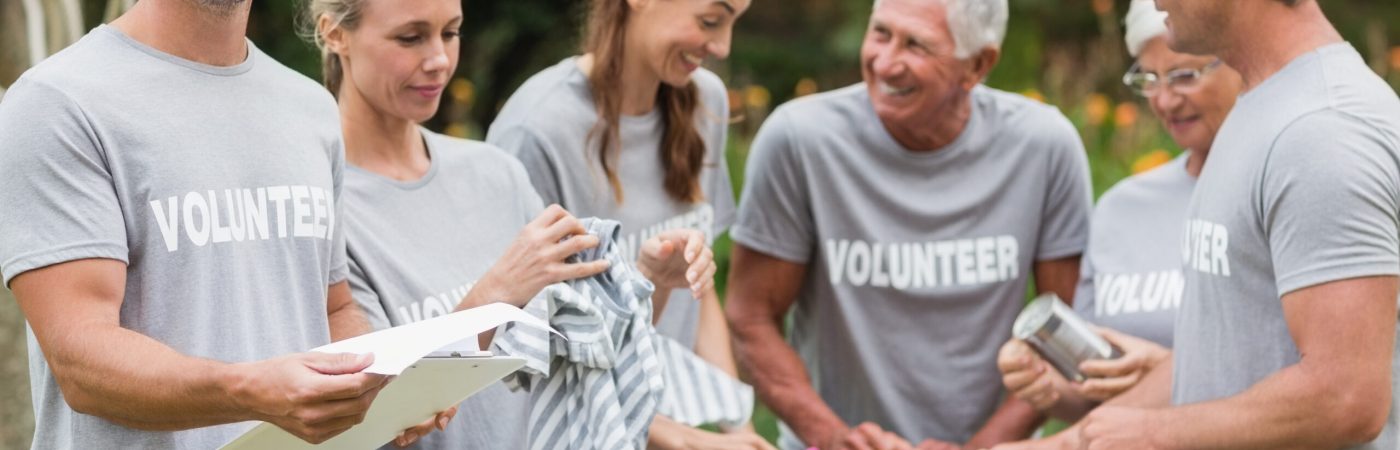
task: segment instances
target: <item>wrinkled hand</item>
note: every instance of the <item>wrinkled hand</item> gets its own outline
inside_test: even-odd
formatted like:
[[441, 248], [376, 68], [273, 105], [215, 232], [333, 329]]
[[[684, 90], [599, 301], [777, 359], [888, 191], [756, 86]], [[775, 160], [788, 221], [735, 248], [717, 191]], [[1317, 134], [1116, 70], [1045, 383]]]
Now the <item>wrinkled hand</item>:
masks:
[[388, 382], [391, 377], [361, 372], [373, 362], [373, 355], [301, 353], [268, 360], [237, 365], [238, 377], [234, 390], [237, 401], [261, 420], [271, 423], [312, 444], [319, 444], [362, 422], [374, 398]]
[[819, 448], [823, 450], [913, 450], [913, 446], [908, 441], [893, 433], [882, 429], [879, 425], [868, 421], [857, 426], [835, 434], [828, 445]]
[[1153, 410], [1118, 407], [1105, 405], [1095, 409], [1079, 425], [1078, 450], [1110, 450], [1119, 449], [1152, 450], [1164, 448], [1157, 442], [1155, 431], [1162, 425], [1152, 419]]
[[671, 289], [688, 288], [696, 298], [703, 298], [702, 294], [713, 286], [714, 275], [717, 269], [712, 250], [708, 247], [704, 234], [700, 231], [688, 229], [674, 229], [661, 232], [644, 242], [639, 253], [637, 265], [641, 274], [656, 285], [658, 289]]
[[595, 275], [608, 269], [608, 262], [604, 260], [575, 263], [567, 263], [565, 259], [582, 251], [599, 245], [599, 238], [588, 234], [579, 221], [558, 205], [551, 205], [523, 228], [506, 251], [472, 289], [490, 296], [489, 301], [505, 301], [518, 307], [522, 307], [545, 287], [555, 283]]
[[1024, 340], [1012, 339], [1001, 347], [997, 360], [998, 368], [1003, 375], [1003, 383], [1016, 397], [1028, 403], [1038, 410], [1043, 412], [1048, 410], [1060, 400], [1060, 394], [1056, 386], [1068, 382], [1045, 361]]
[[392, 441], [397, 448], [405, 448], [415, 443], [424, 436], [430, 433], [435, 429], [439, 431], [445, 431], [446, 427], [458, 411], [458, 407], [454, 406], [417, 425], [402, 432]]
[[1171, 358], [1170, 350], [1150, 341], [1121, 333], [1107, 328], [1097, 328], [1098, 333], [1123, 352], [1123, 356], [1109, 360], [1093, 360], [1082, 363], [1079, 369], [1089, 378], [1075, 387], [1085, 397], [1099, 401], [1105, 401], [1120, 394], [1136, 385], [1148, 372], [1161, 363]]

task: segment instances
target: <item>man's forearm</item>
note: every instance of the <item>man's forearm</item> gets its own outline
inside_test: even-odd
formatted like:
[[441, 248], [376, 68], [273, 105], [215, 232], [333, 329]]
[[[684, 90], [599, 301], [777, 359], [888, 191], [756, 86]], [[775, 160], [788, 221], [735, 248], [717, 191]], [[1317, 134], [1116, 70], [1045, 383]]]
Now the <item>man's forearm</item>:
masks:
[[1375, 401], [1389, 401], [1389, 397], [1376, 393], [1354, 392], [1355, 388], [1326, 382], [1298, 366], [1290, 366], [1263, 380], [1240, 395], [1219, 400], [1183, 406], [1156, 412], [1161, 425], [1158, 431], [1169, 448], [1192, 449], [1272, 449], [1295, 448], [1335, 448], [1365, 443], [1370, 433], [1358, 429], [1353, 419], [1364, 412], [1355, 403], [1359, 396]]
[[776, 324], [762, 319], [732, 323], [737, 357], [751, 379], [760, 399], [767, 405], [808, 445], [823, 445], [838, 433], [842, 433], [847, 425], [824, 402], [813, 388], [800, 358], [792, 348], [784, 341]]
[[240, 378], [238, 366], [186, 356], [144, 335], [116, 326], [86, 326], [81, 333], [72, 333], [63, 347], [70, 350], [46, 349], [46, 355], [57, 377], [66, 400], [75, 411], [100, 417], [127, 427], [146, 430], [165, 431], [189, 429], [255, 419], [252, 413], [240, 407], [232, 391]]
[[975, 434], [965, 447], [972, 449], [978, 449], [989, 448], [999, 443], [1016, 441], [1028, 438], [1044, 421], [1044, 416], [1037, 412], [1031, 405], [1012, 396], [1008, 397], [982, 428]]

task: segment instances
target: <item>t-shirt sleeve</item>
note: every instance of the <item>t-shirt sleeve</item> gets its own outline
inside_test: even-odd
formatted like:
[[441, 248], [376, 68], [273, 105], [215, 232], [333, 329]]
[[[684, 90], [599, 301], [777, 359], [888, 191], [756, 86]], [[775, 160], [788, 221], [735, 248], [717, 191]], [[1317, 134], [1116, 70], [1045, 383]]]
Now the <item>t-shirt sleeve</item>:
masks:
[[329, 278], [329, 284], [333, 285], [344, 281], [348, 278], [346, 237], [344, 229], [344, 220], [343, 192], [345, 164], [343, 141], [338, 137], [333, 145], [332, 154], [333, 168], [332, 172], [333, 178], [333, 194], [335, 198], [335, 216], [339, 224], [332, 230], [331, 251], [331, 260]]
[[804, 264], [809, 261], [816, 240], [805, 174], [789, 130], [790, 125], [781, 110], [761, 127], [751, 147], [737, 220], [729, 232], [733, 240], [749, 248], [787, 261]]
[[1274, 143], [1263, 173], [1259, 209], [1274, 265], [1279, 296], [1314, 285], [1351, 278], [1400, 274], [1400, 232], [1397, 228], [1400, 204], [1400, 160], [1400, 149], [1371, 125], [1338, 111], [1320, 111], [1301, 118], [1284, 130]]
[[1087, 243], [1092, 206], [1092, 192], [1086, 152], [1078, 133], [1065, 117], [1059, 114], [1044, 139], [1050, 147], [1048, 187], [1042, 216], [1039, 240], [1035, 257], [1037, 261], [1053, 260], [1082, 254]]
[[697, 71], [697, 82], [705, 99], [706, 108], [702, 115], [708, 124], [712, 135], [711, 146], [708, 150], [706, 190], [707, 199], [714, 211], [713, 230], [705, 230], [713, 232], [712, 239], [728, 231], [734, 224], [737, 212], [727, 154], [730, 108], [726, 87], [718, 77], [707, 71]]
[[559, 168], [553, 158], [547, 142], [535, 133], [523, 126], [514, 126], [488, 136], [488, 142], [504, 150], [520, 161], [543, 204], [562, 204], [563, 194], [558, 173]]
[[81, 108], [61, 91], [41, 82], [22, 80], [7, 92], [0, 106], [0, 212], [0, 267], [6, 287], [16, 275], [32, 270], [82, 259], [102, 258], [129, 262], [126, 227], [105, 151]]
[[354, 301], [360, 307], [373, 330], [382, 330], [393, 327], [391, 323], [379, 296], [368, 276], [360, 265], [353, 259], [347, 257], [347, 278]]

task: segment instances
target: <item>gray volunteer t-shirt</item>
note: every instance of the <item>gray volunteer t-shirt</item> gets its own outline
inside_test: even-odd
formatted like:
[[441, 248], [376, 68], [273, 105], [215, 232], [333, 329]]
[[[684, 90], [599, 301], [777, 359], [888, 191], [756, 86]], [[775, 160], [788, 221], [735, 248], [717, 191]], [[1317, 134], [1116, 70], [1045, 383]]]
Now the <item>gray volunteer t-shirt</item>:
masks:
[[[966, 129], [952, 144], [931, 153], [906, 151], [883, 129], [863, 84], [793, 101], [777, 109], [762, 127], [752, 147], [738, 221], [730, 233], [735, 241], [754, 250], [808, 267], [792, 316], [789, 340], [804, 360], [818, 394], [849, 424], [872, 421], [912, 441], [930, 438], [965, 443], [995, 410], [1004, 393], [994, 359], [999, 346], [1009, 338], [1012, 322], [1024, 303], [1033, 262], [1081, 255], [1088, 235], [1091, 195], [1086, 156], [1076, 130], [1058, 110], [1015, 95], [979, 86], [972, 93], [972, 113]], [[803, 448], [786, 428], [781, 442], [785, 448]]]
[[[328, 285], [345, 280], [346, 270], [338, 201], [343, 160], [337, 106], [321, 86], [281, 65], [250, 44], [247, 61], [233, 67], [213, 67], [180, 59], [140, 44], [106, 25], [25, 73], [0, 104], [0, 212], [0, 264], [6, 284], [25, 271], [79, 259], [106, 258], [128, 263], [120, 324], [191, 356], [227, 362], [254, 361], [306, 350], [329, 342], [326, 305]], [[216, 448], [253, 425], [244, 423], [173, 432], [137, 431], [70, 409], [31, 333], [29, 340], [30, 372], [36, 419], [35, 446], [46, 448]]]
[[[398, 181], [349, 165], [345, 182], [345, 226], [350, 265], [350, 284], [355, 298], [377, 330], [407, 324], [453, 312], [474, 283], [500, 258], [524, 226], [543, 209], [520, 162], [493, 146], [422, 131], [432, 161], [428, 173], [412, 183]], [[529, 394], [511, 392], [499, 382], [463, 402], [447, 431], [427, 434], [415, 447], [439, 449], [519, 449], [526, 445]]]
[[1179, 238], [1182, 232], [1186, 208], [1196, 181], [1185, 169], [1189, 153], [1184, 153], [1167, 164], [1121, 181], [1103, 195], [1094, 210], [1088, 244], [1081, 264], [1080, 281], [1075, 293], [1074, 308], [1081, 315], [1095, 324], [1147, 339], [1170, 348], [1173, 343], [1173, 328], [1177, 310], [1180, 306], [1184, 283], [1181, 267]]
[[[675, 201], [664, 191], [664, 173], [659, 151], [664, 130], [662, 111], [656, 109], [644, 116], [622, 116], [619, 126], [620, 148], [615, 171], [621, 182], [625, 202], [618, 204], [597, 160], [596, 142], [588, 137], [598, 120], [587, 77], [578, 67], [576, 58], [569, 58], [531, 77], [512, 95], [489, 130], [487, 140], [520, 158], [545, 204], [558, 203], [578, 217], [600, 217], [622, 222], [621, 250], [634, 262], [640, 245], [658, 232], [678, 228], [696, 229], [706, 233], [711, 242], [734, 222], [734, 198], [724, 154], [726, 140], [728, 109], [727, 91], [718, 77], [704, 69], [697, 70], [692, 78], [699, 91], [702, 106], [697, 114], [697, 127], [707, 148], [699, 183], [705, 199], [699, 204]], [[657, 326], [659, 332], [693, 347], [699, 316], [699, 304], [687, 289], [674, 290]]]
[[[1299, 353], [1283, 315], [1281, 297], [1299, 289], [1348, 278], [1400, 274], [1400, 203], [1400, 98], [1371, 71], [1350, 44], [1338, 43], [1307, 53], [1240, 98], [1221, 130], [1188, 209], [1182, 252], [1186, 289], [1176, 328], [1173, 404], [1187, 404], [1235, 396], [1281, 369], [1299, 362]], [[1398, 446], [1396, 405], [1400, 405], [1400, 353], [1392, 361], [1392, 403], [1386, 427], [1378, 440], [1356, 448], [1393, 450]]]

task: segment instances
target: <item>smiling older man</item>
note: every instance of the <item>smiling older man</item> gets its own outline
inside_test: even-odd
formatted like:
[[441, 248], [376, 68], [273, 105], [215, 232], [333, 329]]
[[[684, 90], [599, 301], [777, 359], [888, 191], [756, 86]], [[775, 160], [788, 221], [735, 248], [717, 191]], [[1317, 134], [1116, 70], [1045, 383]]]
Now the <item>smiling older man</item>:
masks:
[[[1055, 108], [979, 85], [997, 62], [1007, 19], [1007, 1], [943, 0], [883, 0], [876, 3], [860, 56], [864, 83], [796, 101], [779, 108], [763, 126], [753, 145], [737, 224], [732, 231], [736, 246], [727, 308], [742, 365], [749, 371], [762, 397], [784, 421], [782, 447], [801, 448], [799, 442], [824, 448], [893, 448], [908, 439], [932, 448], [967, 443], [978, 447], [1027, 435], [1037, 419], [1026, 404], [1005, 401], [994, 361], [998, 343], [1005, 341], [1032, 278], [1039, 290], [1071, 298], [1087, 233], [1091, 199], [1084, 148], [1072, 125]], [[779, 326], [790, 311], [793, 325], [785, 343]]]

